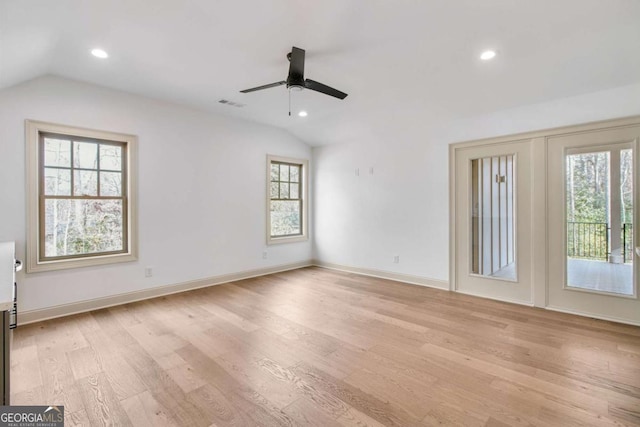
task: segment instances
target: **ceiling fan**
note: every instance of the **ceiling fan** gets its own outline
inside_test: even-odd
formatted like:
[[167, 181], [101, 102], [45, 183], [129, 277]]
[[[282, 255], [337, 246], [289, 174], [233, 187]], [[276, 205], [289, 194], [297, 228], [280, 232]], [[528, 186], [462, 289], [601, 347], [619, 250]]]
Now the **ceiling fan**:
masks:
[[348, 94], [313, 80], [304, 78], [305, 50], [296, 47], [292, 47], [292, 51], [286, 55], [290, 63], [288, 76], [286, 80], [239, 91], [242, 93], [247, 93], [279, 86], [286, 85], [289, 90], [300, 91], [306, 88], [315, 91], [341, 99], [346, 98]]

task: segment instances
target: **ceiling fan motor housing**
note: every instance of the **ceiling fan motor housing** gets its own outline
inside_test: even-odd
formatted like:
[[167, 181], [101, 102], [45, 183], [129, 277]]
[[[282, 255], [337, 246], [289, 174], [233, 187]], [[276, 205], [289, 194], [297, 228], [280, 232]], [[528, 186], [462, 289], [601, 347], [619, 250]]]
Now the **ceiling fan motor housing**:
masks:
[[292, 51], [286, 55], [290, 63], [289, 73], [286, 82], [287, 88], [294, 91], [301, 91], [305, 86], [304, 77], [304, 73], [305, 51], [296, 47], [292, 47]]

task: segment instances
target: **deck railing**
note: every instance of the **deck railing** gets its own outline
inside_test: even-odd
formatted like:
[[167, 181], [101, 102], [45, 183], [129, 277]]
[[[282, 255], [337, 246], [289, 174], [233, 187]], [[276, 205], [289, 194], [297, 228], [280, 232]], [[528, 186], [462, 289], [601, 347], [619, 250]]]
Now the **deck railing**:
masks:
[[600, 259], [607, 260], [609, 253], [609, 228], [607, 223], [567, 222], [567, 256], [575, 258]]
[[[567, 253], [568, 257], [603, 260], [607, 260], [610, 251], [609, 244], [609, 227], [608, 223], [567, 222]], [[622, 227], [622, 255], [625, 263], [632, 261], [633, 255], [633, 227], [631, 223], [624, 223]]]

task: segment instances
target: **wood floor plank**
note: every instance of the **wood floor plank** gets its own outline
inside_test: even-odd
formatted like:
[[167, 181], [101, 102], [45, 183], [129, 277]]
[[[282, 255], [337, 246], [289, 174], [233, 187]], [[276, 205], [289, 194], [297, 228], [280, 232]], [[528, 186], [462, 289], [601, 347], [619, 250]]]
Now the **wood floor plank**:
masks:
[[426, 354], [455, 361], [460, 364], [465, 365], [477, 370], [489, 373], [501, 379], [530, 387], [543, 393], [556, 394], [560, 395], [577, 406], [585, 405], [597, 413], [603, 414], [608, 411], [608, 405], [606, 400], [593, 397], [583, 393], [567, 390], [537, 379], [533, 376], [529, 375], [495, 364], [471, 357], [467, 355], [430, 344], [426, 344], [421, 348]]
[[[193, 346], [187, 346], [177, 351], [179, 355], [191, 365], [208, 384], [190, 393], [194, 399], [209, 399], [214, 398], [218, 403], [221, 399], [215, 397], [221, 394], [225, 398], [224, 403], [232, 403], [231, 408], [241, 408], [240, 414], [246, 414], [260, 425], [291, 425], [291, 420], [278, 407], [252, 388], [246, 386], [228, 373], [214, 360]], [[224, 411], [237, 413], [233, 411]]]
[[[84, 405], [81, 396], [81, 392], [77, 382], [75, 380], [66, 354], [54, 348], [43, 347], [39, 347], [38, 351], [40, 366], [40, 370], [42, 373], [42, 404], [64, 406], [66, 411], [70, 413], [84, 411]], [[20, 376], [19, 372], [12, 371], [12, 379]], [[16, 392], [15, 387], [11, 391]]]
[[287, 406], [300, 398], [300, 395], [295, 387], [289, 384], [277, 381], [273, 381], [273, 377], [259, 366], [259, 361], [265, 357], [257, 353], [239, 352], [232, 351], [219, 356], [214, 359], [225, 371], [248, 387], [252, 388], [262, 395], [267, 396], [272, 403], [281, 409]]
[[[154, 331], [148, 324], [144, 323], [128, 328], [127, 330], [145, 350], [150, 355], [153, 357], [161, 357], [166, 355], [179, 348], [183, 347], [186, 343], [181, 337], [173, 333], [165, 333], [164, 331], [160, 333]], [[153, 323], [154, 325], [158, 325], [158, 323]]]
[[189, 393], [189, 392], [201, 387], [207, 383], [197, 375], [189, 364], [186, 363], [167, 370], [167, 372], [182, 389], [185, 393]]
[[385, 345], [380, 345], [372, 348], [371, 353], [393, 360], [400, 365], [407, 367], [406, 369], [419, 371], [427, 373], [429, 376], [434, 377], [441, 381], [446, 381], [462, 387], [470, 383], [481, 387], [488, 388], [495, 379], [494, 375], [465, 366], [445, 358], [432, 357], [419, 350], [411, 349], [400, 349]]
[[198, 407], [187, 400], [185, 394], [182, 390], [161, 366], [146, 351], [140, 343], [122, 327], [115, 317], [107, 309], [91, 313], [98, 323], [105, 329], [110, 331], [110, 337], [122, 350], [127, 361], [136, 372], [146, 387], [161, 406], [166, 409], [179, 425], [187, 425], [191, 423], [197, 426], [205, 426], [209, 425], [203, 409]]
[[[427, 385], [436, 381], [439, 378], [423, 370], [417, 369], [413, 366], [404, 364], [396, 361], [394, 353], [394, 358], [389, 358], [378, 354], [372, 351], [368, 351], [344, 349], [339, 349], [327, 358], [335, 361], [336, 365], [350, 368], [352, 373], [359, 369], [366, 369], [370, 371], [379, 373], [389, 377], [396, 377], [400, 381], [407, 379], [411, 381], [418, 381], [422, 384]], [[318, 370], [323, 370], [321, 365]]]
[[[440, 378], [436, 382], [431, 384], [428, 390], [422, 393], [432, 401], [432, 410], [423, 418], [431, 423], [435, 421], [431, 416], [437, 413], [439, 418], [454, 420], [459, 417], [468, 418], [474, 420], [484, 420], [492, 415], [497, 419], [512, 425], [528, 425], [533, 420], [540, 409], [540, 404], [525, 401], [520, 394], [515, 393], [511, 394], [501, 393], [490, 387], [490, 382], [495, 380], [495, 376], [475, 371], [447, 358], [430, 355], [426, 358], [420, 358], [412, 354], [410, 358], [405, 352], [403, 358], [414, 362], [417, 369], [426, 369]], [[445, 413], [439, 413], [445, 408]]]
[[85, 347], [67, 352], [67, 356], [75, 379], [78, 380], [102, 372], [103, 368], [93, 347]]
[[186, 363], [181, 357], [174, 352], [172, 352], [162, 356], [154, 358], [154, 359], [162, 369], [167, 370], [180, 366]]
[[282, 336], [288, 340], [292, 340], [314, 352], [322, 356], [331, 353], [345, 343], [332, 337], [282, 317], [274, 313], [259, 306], [246, 304], [242, 305], [221, 301], [220, 305], [225, 306], [237, 313], [243, 318], [251, 320], [254, 329], [247, 331], [250, 332], [261, 327]]
[[[40, 405], [45, 399], [43, 395], [43, 386], [37, 386], [30, 389], [12, 393], [11, 401], [20, 402], [21, 405]], [[62, 405], [62, 403], [59, 404]]]
[[303, 397], [288, 405], [283, 411], [290, 416], [295, 421], [296, 425], [304, 426], [327, 427], [340, 426], [337, 420], [318, 409], [318, 408], [314, 403]]
[[81, 390], [81, 394], [84, 404], [87, 417], [92, 425], [132, 426], [131, 422], [121, 405], [103, 373], [102, 373], [81, 378], [78, 382]]
[[177, 425], [170, 415], [159, 404], [147, 390], [138, 395], [132, 396], [120, 402], [131, 422], [136, 427], [141, 426], [156, 427], [175, 426]]
[[208, 304], [203, 304], [201, 305], [205, 310], [222, 319], [247, 332], [251, 332], [256, 330], [261, 327], [252, 322], [249, 317], [244, 316], [228, 310], [217, 304], [210, 303]]
[[69, 316], [71, 317], [54, 319], [40, 324], [40, 329], [36, 336], [36, 341], [39, 349], [62, 352], [66, 352], [82, 348], [89, 347], [83, 335], [78, 328], [75, 320], [77, 316]]
[[292, 351], [292, 345], [284, 340], [281, 336], [265, 329], [259, 329], [252, 332], [246, 332], [222, 321], [218, 326], [228, 335], [232, 336], [239, 339], [243, 345], [263, 354], [270, 358], [279, 362], [286, 366], [292, 366], [299, 362], [309, 351], [300, 347], [296, 347], [296, 351]]
[[385, 425], [359, 411], [354, 408], [350, 408], [345, 414], [338, 418], [338, 423], [343, 426], [354, 427], [382, 427]]
[[640, 405], [630, 405], [626, 406], [620, 405], [611, 405], [609, 408], [609, 414], [615, 419], [637, 425], [640, 425]]
[[249, 416], [242, 411], [239, 407], [235, 406], [228, 396], [217, 388], [207, 384], [206, 385], [187, 394], [187, 399], [196, 406], [202, 409], [208, 422], [218, 425], [233, 426], [244, 426], [251, 425]]
[[[399, 426], [416, 424], [418, 420], [405, 411], [399, 406], [393, 405], [387, 400], [382, 400], [357, 387], [353, 386], [346, 381], [338, 380], [323, 372], [308, 366], [296, 366], [293, 372], [315, 389], [334, 396], [349, 405], [349, 408], [342, 414], [338, 418], [342, 417], [349, 409], [354, 408], [368, 416], [379, 421], [386, 425]], [[373, 390], [366, 386], [365, 390]]]
[[[101, 329], [95, 320], [93, 322], [83, 319], [77, 319], [78, 328], [82, 333], [89, 344], [91, 349], [95, 350], [95, 356], [97, 360], [97, 365], [101, 367], [119, 400], [125, 399], [143, 392], [146, 388], [135, 370], [129, 365], [121, 351], [114, 341]], [[113, 314], [113, 308], [109, 311]]]
[[415, 383], [411, 384], [407, 381], [398, 380], [380, 375], [378, 373], [369, 371], [365, 369], [355, 370], [350, 376], [348, 376], [344, 381], [362, 390], [372, 390], [373, 395], [382, 401], [390, 402], [394, 406], [400, 408], [417, 420], [422, 420], [435, 405], [430, 391], [428, 391], [433, 389], [427, 386], [421, 387]]
[[507, 381], [497, 379], [491, 385], [491, 390], [496, 390], [508, 395], [519, 396], [521, 400], [528, 402], [534, 403], [549, 413], [555, 413], [558, 421], [564, 418], [570, 418], [581, 424], [588, 425], [600, 425], [604, 426], [609, 425], [617, 425], [612, 420], [603, 415], [598, 413], [594, 413], [588, 405], [577, 405], [573, 402], [562, 397], [543, 393], [539, 391]]
[[459, 425], [464, 426], [523, 426], [640, 425], [640, 328], [485, 299], [450, 292], [313, 267], [273, 274], [19, 327], [14, 333], [11, 368], [12, 404], [64, 405], [68, 425], [280, 426], [315, 425], [380, 426]]
[[489, 391], [472, 383], [464, 387], [445, 381], [438, 381], [434, 386], [434, 399], [437, 403], [437, 407], [441, 407], [445, 404], [451, 404], [458, 410], [472, 415], [479, 418], [489, 416], [508, 425], [517, 426], [553, 426], [556, 424], [544, 422], [539, 418], [539, 414], [543, 407], [532, 402], [527, 402], [517, 395], [501, 395], [493, 391]]
[[30, 345], [26, 345], [14, 350], [10, 359], [13, 378], [11, 385], [12, 392], [19, 393], [30, 390], [34, 387], [42, 387], [43, 383], [39, 355], [36, 343]]
[[347, 411], [349, 407], [344, 401], [314, 384], [308, 382], [296, 374], [295, 368], [291, 369], [279, 365], [272, 360], [265, 358], [259, 362], [260, 367], [271, 374], [277, 380], [285, 383], [294, 385], [302, 396], [313, 402], [320, 409], [335, 419], [339, 417]]
[[175, 420], [176, 424], [180, 426], [190, 425], [196, 427], [205, 427], [211, 425], [212, 421], [208, 415], [209, 408], [205, 407], [201, 407], [195, 403], [186, 395], [178, 395], [174, 390], [166, 391], [161, 389], [157, 389], [151, 392], [154, 399], [161, 407], [165, 409], [170, 417]]
[[124, 327], [128, 327], [136, 325], [142, 323], [144, 320], [144, 318], [140, 318], [137, 313], [140, 309], [140, 304], [130, 303], [122, 305], [118, 306], [112, 307], [111, 306], [110, 311], [118, 320]]
[[425, 424], [435, 426], [449, 426], [480, 427], [486, 425], [489, 417], [476, 414], [469, 410], [461, 409], [458, 405], [444, 404], [441, 403], [431, 409], [422, 421]]
[[65, 421], [65, 425], [76, 427], [91, 427], [91, 422], [86, 414], [85, 410], [69, 413], [65, 408], [65, 415], [64, 413]]

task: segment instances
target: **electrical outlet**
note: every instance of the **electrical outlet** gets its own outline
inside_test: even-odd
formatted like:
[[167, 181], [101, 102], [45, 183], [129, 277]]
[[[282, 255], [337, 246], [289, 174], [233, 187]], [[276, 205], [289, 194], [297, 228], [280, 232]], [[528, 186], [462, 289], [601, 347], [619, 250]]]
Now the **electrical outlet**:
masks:
[[151, 267], [146, 267], [144, 271], [145, 273], [145, 277], [152, 277], [153, 275], [153, 268]]
[[399, 259], [400, 259], [399, 255], [395, 255], [393, 259], [393, 263], [397, 263], [395, 264], [399, 263]]
[[267, 259], [268, 257], [268, 253], [267, 251], [263, 251], [262, 256], [263, 259]]

